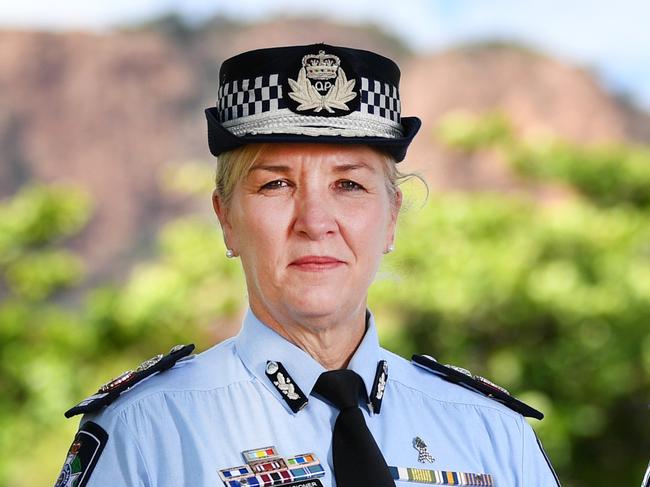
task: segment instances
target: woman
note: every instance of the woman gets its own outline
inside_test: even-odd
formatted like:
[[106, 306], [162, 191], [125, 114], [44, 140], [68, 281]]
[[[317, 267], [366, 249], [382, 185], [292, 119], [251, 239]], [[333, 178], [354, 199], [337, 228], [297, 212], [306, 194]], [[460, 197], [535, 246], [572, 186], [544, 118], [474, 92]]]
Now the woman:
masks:
[[494, 385], [459, 368], [446, 367], [425, 356], [415, 356], [413, 364], [380, 348], [372, 314], [367, 309], [367, 293], [383, 255], [393, 249], [396, 222], [402, 199], [397, 168], [420, 124], [417, 118], [401, 118], [398, 93], [399, 71], [394, 62], [371, 52], [320, 44], [250, 51], [225, 61], [221, 69], [218, 106], [207, 109], [209, 148], [219, 159], [213, 202], [230, 258], [240, 258], [245, 274], [250, 305], [240, 334], [194, 357], [187, 357], [192, 347], [175, 347], [169, 355], [156, 357], [111, 382], [66, 414], [86, 413], [56, 485], [96, 486], [112, 484], [155, 486], [204, 485], [389, 486], [406, 484], [533, 486], [559, 485], [550, 465], [522, 414], [542, 416]]

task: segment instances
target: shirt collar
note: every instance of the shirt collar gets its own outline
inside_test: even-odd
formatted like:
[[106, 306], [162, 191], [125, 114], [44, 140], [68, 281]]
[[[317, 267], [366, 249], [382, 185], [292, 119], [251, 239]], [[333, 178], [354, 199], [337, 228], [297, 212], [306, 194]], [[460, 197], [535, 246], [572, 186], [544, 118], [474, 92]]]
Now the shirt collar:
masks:
[[[238, 354], [246, 368], [291, 412], [293, 412], [265, 374], [268, 361], [280, 362], [300, 389], [308, 396], [320, 374], [324, 372], [325, 368], [303, 350], [290, 342], [260, 321], [249, 308], [245, 315], [242, 328], [235, 340], [235, 346]], [[368, 311], [367, 327], [366, 332], [360, 344], [348, 365], [348, 369], [353, 370], [361, 376], [365, 385], [367, 395], [370, 395], [375, 378], [378, 363], [381, 358], [381, 352], [373, 315]]]

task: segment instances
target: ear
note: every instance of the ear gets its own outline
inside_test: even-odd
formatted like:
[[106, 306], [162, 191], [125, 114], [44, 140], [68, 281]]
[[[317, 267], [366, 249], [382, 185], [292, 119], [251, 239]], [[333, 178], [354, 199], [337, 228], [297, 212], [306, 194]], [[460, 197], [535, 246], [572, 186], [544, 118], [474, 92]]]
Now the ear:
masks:
[[393, 201], [390, 202], [390, 217], [388, 225], [387, 238], [385, 249], [389, 248], [394, 243], [396, 226], [397, 221], [400, 210], [402, 205], [403, 197], [401, 190], [397, 187], [394, 197]]
[[212, 194], [212, 202], [214, 211], [218, 219], [223, 232], [224, 242], [227, 248], [237, 252], [233, 247], [234, 243], [233, 238], [233, 230], [229, 218], [228, 209], [215, 189]]

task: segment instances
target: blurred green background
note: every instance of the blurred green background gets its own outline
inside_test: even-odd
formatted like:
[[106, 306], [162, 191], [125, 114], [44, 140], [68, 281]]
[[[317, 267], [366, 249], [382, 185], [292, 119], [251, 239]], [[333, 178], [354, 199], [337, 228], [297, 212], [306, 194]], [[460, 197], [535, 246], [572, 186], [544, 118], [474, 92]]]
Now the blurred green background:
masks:
[[[556, 181], [574, 196], [545, 203], [526, 194], [472, 193], [432, 193], [424, 203], [422, 187], [413, 181], [404, 185], [410, 205], [401, 216], [395, 253], [387, 257], [371, 292], [371, 307], [376, 313], [383, 345], [407, 357], [414, 353], [429, 353], [445, 363], [455, 363], [492, 379], [547, 414], [542, 422], [532, 421], [565, 485], [636, 485], [648, 460], [638, 453], [648, 451], [648, 391], [650, 384], [650, 148], [630, 145], [581, 146], [554, 139], [526, 139], [516, 136], [504, 116], [493, 113], [480, 117], [455, 114], [442, 120], [434, 135], [450, 150], [463, 152], [498, 151], [521, 177]], [[164, 223], [157, 236], [155, 254], [137, 262], [122, 282], [101, 282], [77, 291], [84, 283], [84, 261], [66, 248], [66, 241], [81, 231], [93, 213], [93, 198], [74, 187], [29, 185], [0, 205], [0, 271], [3, 292], [0, 301], [0, 486], [46, 485], [55, 479], [79, 420], [64, 420], [62, 412], [110, 378], [179, 342], [194, 342], [201, 351], [215, 343], [215, 322], [238, 321], [244, 304], [244, 282], [238, 262], [222, 257], [224, 248], [215, 220], [190, 214]], [[191, 162], [176, 166], [159, 179], [169, 190], [208, 195], [211, 187], [212, 164]]]

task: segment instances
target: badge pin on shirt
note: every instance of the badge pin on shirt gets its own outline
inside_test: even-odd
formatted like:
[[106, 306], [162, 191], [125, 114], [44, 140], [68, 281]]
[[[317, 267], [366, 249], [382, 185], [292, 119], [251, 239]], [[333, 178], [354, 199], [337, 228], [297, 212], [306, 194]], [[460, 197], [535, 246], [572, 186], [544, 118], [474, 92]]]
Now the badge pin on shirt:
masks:
[[[411, 482], [420, 484], [441, 485], [468, 486], [494, 486], [495, 482], [492, 475], [483, 473], [475, 473], [456, 471], [431, 470], [420, 468], [403, 467], [389, 466], [389, 470], [394, 480], [399, 480], [405, 482]], [[428, 452], [427, 446], [423, 439], [418, 436], [413, 438], [413, 446], [418, 452], [418, 462], [423, 463], [433, 463], [435, 460], [432, 455]]]
[[282, 398], [294, 413], [296, 413], [308, 404], [308, 399], [290, 375], [281, 362], [271, 361], [267, 361], [265, 370], [265, 374], [275, 388], [281, 395]]
[[428, 452], [426, 443], [417, 435], [413, 440], [412, 444], [414, 448], [418, 451], [418, 462], [423, 463], [433, 463], [435, 460], [433, 456]]

